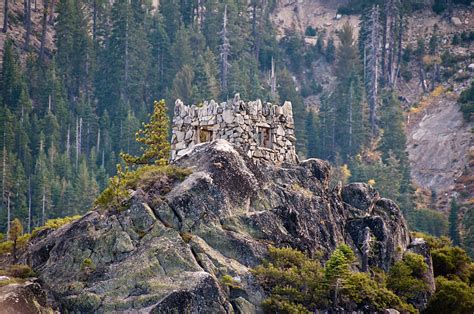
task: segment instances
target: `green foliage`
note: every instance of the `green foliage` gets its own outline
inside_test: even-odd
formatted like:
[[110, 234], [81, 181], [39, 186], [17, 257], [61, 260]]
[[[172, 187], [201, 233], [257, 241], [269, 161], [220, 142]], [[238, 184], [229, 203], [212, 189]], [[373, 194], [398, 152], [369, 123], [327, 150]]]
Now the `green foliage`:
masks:
[[474, 113], [474, 81], [472, 81], [470, 87], [462, 92], [458, 100], [458, 101], [461, 105], [461, 110], [463, 113], [464, 119], [467, 121], [471, 121], [472, 117]]
[[23, 227], [20, 220], [17, 218], [16, 218], [11, 222], [10, 227], [10, 229], [8, 235], [8, 239], [16, 243], [18, 239], [23, 233]]
[[447, 2], [446, 0], [435, 0], [433, 5], [432, 7], [433, 11], [437, 14], [440, 14], [448, 7]]
[[85, 258], [81, 264], [81, 271], [88, 272], [94, 271], [96, 268], [95, 264], [93, 262], [90, 258]]
[[7, 276], [15, 278], [19, 278], [24, 279], [34, 277], [36, 276], [35, 272], [27, 265], [19, 264], [15, 264], [17, 265], [9, 265], [4, 269], [0, 269], [0, 275]]
[[449, 218], [449, 233], [450, 237], [453, 242], [454, 245], [460, 245], [460, 239], [458, 223], [458, 217], [459, 207], [454, 197], [451, 201], [450, 211]]
[[262, 303], [267, 312], [290, 313], [312, 313], [316, 309], [325, 309], [329, 306], [335, 306], [334, 299], [329, 300], [337, 288], [339, 305], [350, 309], [356, 304], [358, 308], [369, 309], [373, 311], [382, 311], [388, 308], [395, 308], [401, 311], [415, 313], [415, 308], [401, 301], [399, 297], [385, 287], [384, 279], [375, 280], [365, 273], [352, 272], [349, 267], [356, 260], [353, 252], [348, 246], [343, 244], [338, 247], [332, 254], [325, 267], [321, 267], [316, 258], [308, 258], [304, 253], [288, 248], [269, 248], [269, 260], [252, 270], [261, 285], [270, 293], [268, 298]]
[[469, 283], [471, 278], [474, 277], [474, 267], [470, 259], [465, 250], [458, 247], [448, 246], [444, 246], [432, 250], [431, 252], [433, 264], [433, 269], [435, 277], [439, 276], [443, 276], [450, 279], [453, 278], [457, 278], [465, 282]]
[[316, 36], [317, 32], [316, 29], [311, 26], [308, 26], [305, 30], [305, 36], [309, 36], [312, 37]]
[[335, 49], [334, 39], [331, 37], [330, 37], [327, 44], [326, 51], [326, 59], [329, 63], [333, 63], [335, 59], [335, 55], [336, 47]]
[[45, 222], [44, 226], [43, 226], [35, 228], [32, 233], [31, 236], [33, 239], [40, 231], [48, 229], [56, 230], [63, 226], [79, 219], [83, 216], [80, 215], [74, 215], [76, 216], [71, 216], [59, 218], [51, 219]]
[[143, 129], [139, 130], [136, 136], [137, 143], [138, 142], [145, 145], [142, 156], [132, 156], [128, 154], [121, 154], [122, 158], [129, 164], [141, 165], [145, 164], [154, 163], [158, 165], [164, 166], [168, 164], [170, 149], [170, 145], [168, 141], [169, 123], [169, 119], [167, 115], [167, 109], [164, 100], [154, 101], [154, 109], [148, 124], [143, 124]]
[[351, 273], [344, 285], [344, 295], [350, 300], [356, 303], [373, 309], [377, 311], [382, 311], [388, 308], [394, 307], [400, 311], [406, 313], [417, 313], [414, 307], [401, 301], [399, 297], [393, 292], [377, 282], [366, 273]]
[[448, 234], [448, 222], [445, 216], [440, 212], [435, 210], [427, 209], [415, 209], [411, 214], [413, 225], [412, 224], [413, 229], [419, 231], [428, 233], [435, 236], [442, 236]]
[[348, 246], [344, 244], [340, 246], [334, 251], [332, 253], [329, 259], [325, 265], [324, 271], [325, 277], [329, 284], [334, 285], [338, 279], [345, 278], [347, 277], [350, 271], [349, 267], [355, 259], [354, 254]]
[[425, 311], [425, 313], [449, 313], [464, 314], [473, 313], [474, 309], [474, 287], [469, 285], [464, 282], [455, 280], [449, 280], [441, 276], [436, 278], [436, 292], [431, 298]]
[[0, 242], [0, 255], [2, 255], [8, 253], [12, 253], [13, 247], [13, 241], [2, 241], [4, 242]]
[[327, 293], [324, 287], [324, 271], [318, 261], [308, 258], [301, 252], [288, 248], [279, 248], [269, 247], [269, 260], [251, 271], [256, 276], [263, 288], [271, 292], [269, 299], [265, 300], [263, 305], [267, 310], [272, 312], [279, 311], [286, 312], [293, 309], [307, 313], [304, 309], [310, 309], [317, 305], [324, 305], [327, 301]]
[[394, 292], [405, 301], [412, 299], [421, 293], [428, 291], [428, 286], [422, 279], [427, 270], [427, 266], [422, 255], [411, 253], [406, 253], [402, 260], [394, 264], [390, 270], [387, 282], [387, 287]]
[[229, 287], [230, 288], [236, 289], [240, 289], [240, 287], [238, 283], [236, 282], [232, 276], [225, 274], [227, 275], [222, 276], [221, 279], [221, 283], [225, 286]]
[[135, 190], [138, 188], [143, 188], [148, 186], [160, 177], [165, 176], [173, 180], [183, 181], [191, 172], [191, 170], [168, 165], [167, 166], [151, 165], [146, 165], [129, 172], [128, 167], [125, 172], [122, 171], [120, 166], [118, 166], [118, 175], [109, 179], [109, 184], [96, 200], [94, 203], [102, 209], [114, 209], [119, 210], [123, 209], [124, 202], [130, 197], [128, 190]]

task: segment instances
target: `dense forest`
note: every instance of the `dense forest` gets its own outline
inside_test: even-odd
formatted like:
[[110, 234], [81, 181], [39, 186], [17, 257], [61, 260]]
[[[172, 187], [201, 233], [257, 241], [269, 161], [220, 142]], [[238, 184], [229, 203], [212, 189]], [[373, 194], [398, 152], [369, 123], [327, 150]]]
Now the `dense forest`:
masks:
[[[425, 54], [436, 53], [436, 43], [420, 43], [416, 50], [401, 48], [408, 14], [421, 7], [418, 1], [355, 1], [349, 6], [354, 12], [341, 8], [342, 13], [363, 13], [359, 37], [348, 24], [334, 37], [313, 29], [306, 30], [319, 38], [313, 46], [306, 43], [301, 33], [289, 32], [279, 39], [270, 17], [276, 1], [162, 0], [158, 9], [153, 8], [151, 1], [60, 0], [56, 2], [44, 1], [40, 50], [35, 51], [26, 37], [24, 47], [9, 39], [5, 43], [0, 79], [1, 206], [0, 229], [6, 232], [12, 219], [19, 217], [28, 232], [51, 218], [85, 213], [121, 163], [120, 153], [135, 154], [141, 149], [134, 135], [152, 110], [153, 100], [165, 99], [170, 116], [176, 97], [189, 104], [212, 99], [223, 101], [237, 93], [244, 99], [259, 99], [275, 102], [290, 100], [293, 104], [298, 153], [302, 158], [316, 157], [328, 160], [334, 165], [334, 180], [368, 182], [380, 190], [382, 195], [397, 201], [413, 227], [439, 235], [447, 233], [446, 220], [433, 212], [416, 210], [407, 155], [403, 113], [395, 88], [411, 59], [421, 59]], [[312, 64], [317, 61], [328, 63], [336, 76], [337, 87], [334, 92], [325, 91], [311, 76]], [[55, 50], [51, 55], [44, 47], [45, 31], [52, 27], [56, 28]], [[318, 113], [304, 106], [304, 96], [321, 94], [322, 103]], [[23, 24], [28, 28], [32, 1], [26, 0]], [[450, 8], [451, 2], [435, 1], [444, 10]], [[426, 226], [428, 216], [432, 223]]]

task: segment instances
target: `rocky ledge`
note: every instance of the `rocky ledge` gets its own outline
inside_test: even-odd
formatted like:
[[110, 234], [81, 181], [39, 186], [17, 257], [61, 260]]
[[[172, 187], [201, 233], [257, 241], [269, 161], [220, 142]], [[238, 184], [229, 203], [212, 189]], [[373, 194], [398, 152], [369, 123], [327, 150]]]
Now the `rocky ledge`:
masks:
[[[359, 259], [360, 269], [375, 265], [386, 270], [403, 255], [411, 241], [405, 221], [397, 205], [390, 200], [382, 198], [371, 186], [359, 183], [331, 189], [329, 185], [329, 165], [324, 161], [313, 159], [289, 165], [256, 164], [242, 152], [223, 139], [211, 143], [201, 144], [175, 162], [177, 166], [191, 168], [193, 173], [181, 182], [162, 176], [132, 192], [126, 210], [101, 212], [93, 210], [79, 220], [59, 229], [38, 235], [32, 242], [23, 259], [38, 273], [43, 286], [64, 311], [95, 312], [138, 310], [153, 312], [251, 313], [259, 310], [259, 304], [265, 296], [248, 270], [264, 260], [269, 245], [294, 247], [312, 254], [320, 251], [325, 259], [338, 244], [345, 242], [353, 248]], [[223, 278], [233, 277], [234, 288], [223, 285]]]

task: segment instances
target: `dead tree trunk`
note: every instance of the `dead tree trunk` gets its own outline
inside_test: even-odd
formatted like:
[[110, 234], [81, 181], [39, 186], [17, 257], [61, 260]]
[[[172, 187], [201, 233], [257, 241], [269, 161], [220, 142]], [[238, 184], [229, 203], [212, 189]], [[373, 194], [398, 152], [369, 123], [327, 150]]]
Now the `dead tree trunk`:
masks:
[[45, 49], [45, 44], [47, 28], [48, 9], [49, 5], [49, 0], [44, 0], [43, 14], [42, 21], [42, 31], [40, 47], [39, 55], [39, 59], [42, 60], [44, 59]]
[[8, 28], [8, 24], [9, 6], [9, 2], [8, 0], [4, 0], [4, 21], [2, 31], [4, 33], [6, 33]]
[[25, 40], [24, 49], [25, 51], [29, 51], [30, 40], [31, 34], [31, 0], [25, 0], [26, 5], [25, 16]]
[[222, 43], [220, 47], [220, 58], [221, 90], [227, 97], [228, 87], [228, 83], [227, 79], [228, 75], [228, 71], [230, 66], [228, 62], [228, 58], [230, 54], [230, 44], [228, 36], [227, 25], [227, 6], [225, 6], [223, 21], [223, 27], [220, 33], [222, 39]]
[[364, 44], [364, 50], [367, 50], [366, 73], [365, 82], [367, 89], [369, 108], [369, 117], [372, 137], [375, 137], [377, 133], [377, 118], [378, 100], [380, 77], [380, 67], [381, 69], [380, 60], [380, 34], [381, 30], [380, 23], [379, 6], [374, 6], [371, 11], [371, 14], [369, 22], [369, 33]]

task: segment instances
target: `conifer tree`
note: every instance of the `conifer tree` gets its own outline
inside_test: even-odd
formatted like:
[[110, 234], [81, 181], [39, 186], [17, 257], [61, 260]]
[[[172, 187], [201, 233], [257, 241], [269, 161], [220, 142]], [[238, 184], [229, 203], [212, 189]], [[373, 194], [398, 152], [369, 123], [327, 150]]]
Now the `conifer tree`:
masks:
[[335, 49], [334, 39], [331, 37], [330, 37], [327, 44], [326, 51], [326, 58], [327, 62], [332, 63], [333, 63], [335, 59], [335, 55], [336, 47]]
[[13, 250], [12, 250], [14, 262], [18, 261], [17, 260], [17, 246], [19, 237], [23, 234], [23, 227], [20, 220], [16, 218], [11, 222], [10, 227], [8, 234], [8, 239], [13, 242]]
[[295, 131], [297, 140], [296, 145], [297, 151], [303, 155], [306, 155], [306, 141], [305, 118], [306, 112], [303, 101], [302, 96], [297, 92], [295, 84], [289, 72], [285, 68], [278, 76], [278, 93], [281, 99], [291, 101], [293, 109], [293, 114], [295, 126]]
[[168, 140], [169, 126], [169, 118], [168, 118], [166, 105], [164, 100], [154, 101], [154, 109], [152, 114], [151, 114], [149, 123], [143, 124], [143, 128], [138, 131], [136, 141], [144, 145], [143, 149], [143, 154], [140, 156], [134, 156], [122, 153], [121, 156], [127, 164], [136, 165], [140, 165], [154, 163], [162, 166], [168, 164], [170, 151], [170, 145]]
[[450, 206], [449, 219], [449, 233], [450, 237], [453, 242], [454, 245], [458, 245], [459, 246], [461, 244], [458, 225], [458, 217], [459, 207], [457, 203], [456, 199], [452, 198]]
[[[172, 85], [172, 95], [174, 99], [181, 99], [184, 103], [188, 104], [192, 104], [193, 100], [193, 90], [194, 72], [191, 66], [186, 64], [182, 68], [176, 75]], [[195, 92], [201, 92], [196, 89]]]

